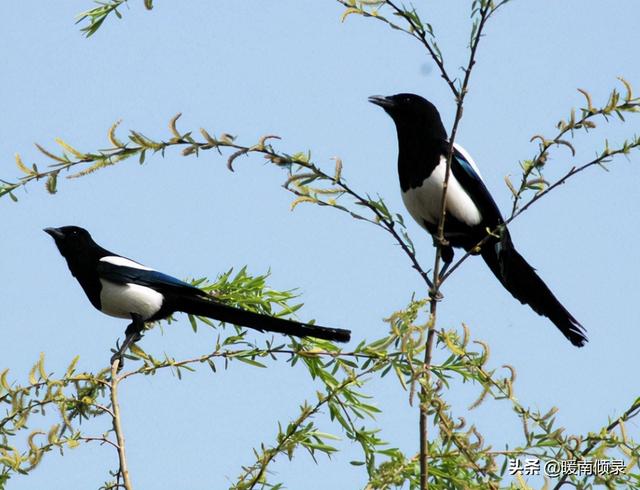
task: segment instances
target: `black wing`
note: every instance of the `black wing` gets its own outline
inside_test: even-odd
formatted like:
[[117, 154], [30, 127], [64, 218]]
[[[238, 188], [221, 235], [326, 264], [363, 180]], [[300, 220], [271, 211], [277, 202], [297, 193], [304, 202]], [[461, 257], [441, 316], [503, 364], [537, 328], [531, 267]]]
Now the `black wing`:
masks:
[[181, 280], [163, 273], [153, 270], [149, 270], [112, 264], [108, 262], [100, 261], [97, 267], [97, 271], [99, 276], [104, 279], [115, 283], [122, 284], [131, 283], [149, 287], [160, 292], [165, 291], [179, 292], [183, 293], [187, 292], [205, 295], [203, 291]]
[[483, 218], [483, 226], [491, 228], [503, 223], [504, 221], [497, 205], [474, 166], [462, 153], [459, 149], [454, 147], [454, 153], [451, 170], [453, 174], [463, 188], [471, 198], [481, 213]]

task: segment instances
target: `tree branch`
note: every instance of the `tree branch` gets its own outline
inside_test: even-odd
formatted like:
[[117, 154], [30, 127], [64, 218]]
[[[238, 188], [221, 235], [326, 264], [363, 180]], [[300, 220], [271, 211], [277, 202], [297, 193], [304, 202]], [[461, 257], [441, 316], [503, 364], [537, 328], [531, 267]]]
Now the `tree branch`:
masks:
[[439, 295], [440, 279], [440, 264], [442, 253], [441, 247], [445, 244], [444, 228], [446, 216], [446, 199], [453, 155], [453, 148], [458, 127], [463, 115], [463, 106], [472, 70], [474, 65], [477, 50], [486, 22], [494, 10], [490, 1], [484, 0], [479, 11], [480, 16], [478, 25], [474, 24], [475, 35], [472, 34], [469, 57], [462, 85], [459, 91], [454, 90], [457, 105], [456, 114], [450, 136], [445, 175], [441, 200], [441, 211], [436, 240], [436, 253], [433, 270], [433, 281], [434, 287], [430, 293], [431, 300], [430, 305], [430, 326], [428, 331], [424, 361], [424, 381], [422, 385], [421, 394], [423, 399], [420, 405], [419, 423], [420, 439], [420, 450], [421, 490], [426, 490], [428, 486], [429, 469], [428, 448], [428, 403], [430, 379], [430, 369], [435, 333], [437, 313], [437, 299]]
[[120, 359], [116, 358], [111, 366], [111, 373], [110, 392], [113, 414], [113, 428], [116, 435], [117, 442], [116, 446], [119, 459], [119, 469], [118, 474], [122, 476], [124, 486], [126, 490], [133, 490], [127, 463], [125, 447], [125, 440], [121, 422], [120, 409], [118, 398], [118, 385], [121, 380], [117, 374], [120, 363]]

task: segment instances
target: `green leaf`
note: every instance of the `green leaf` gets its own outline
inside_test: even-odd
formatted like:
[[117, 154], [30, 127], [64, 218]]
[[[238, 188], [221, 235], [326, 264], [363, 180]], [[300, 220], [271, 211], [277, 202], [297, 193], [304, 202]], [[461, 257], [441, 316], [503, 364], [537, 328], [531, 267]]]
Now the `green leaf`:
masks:
[[252, 359], [244, 357], [236, 357], [234, 358], [242, 362], [250, 365], [256, 367], [262, 368], [266, 368], [266, 365]]
[[194, 315], [190, 314], [188, 314], [188, 318], [191, 325], [192, 330], [197, 333], [197, 323], [195, 318]]

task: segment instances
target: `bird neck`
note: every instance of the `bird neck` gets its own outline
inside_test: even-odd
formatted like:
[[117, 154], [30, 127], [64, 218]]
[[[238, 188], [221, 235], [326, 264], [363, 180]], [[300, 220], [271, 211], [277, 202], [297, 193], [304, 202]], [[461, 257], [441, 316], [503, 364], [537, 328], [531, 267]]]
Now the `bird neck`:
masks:
[[398, 128], [398, 172], [400, 180], [400, 185], [403, 192], [413, 188], [420, 187], [424, 180], [428, 178], [440, 162], [441, 156], [447, 152], [447, 141], [439, 138], [425, 136], [425, 132], [419, 132], [409, 128]]
[[90, 301], [95, 308], [101, 310], [100, 293], [102, 286], [97, 271], [97, 267], [100, 259], [106, 256], [115, 255], [103, 248], [96, 245], [84, 250], [80, 253], [69, 254], [64, 256], [70, 271], [79, 283]]
[[112, 255], [116, 255], [97, 245], [98, 244], [94, 244], [89, 247], [83, 247], [78, 250], [67, 250], [61, 251], [71, 271], [74, 275], [82, 270], [95, 271], [97, 264], [101, 258]]

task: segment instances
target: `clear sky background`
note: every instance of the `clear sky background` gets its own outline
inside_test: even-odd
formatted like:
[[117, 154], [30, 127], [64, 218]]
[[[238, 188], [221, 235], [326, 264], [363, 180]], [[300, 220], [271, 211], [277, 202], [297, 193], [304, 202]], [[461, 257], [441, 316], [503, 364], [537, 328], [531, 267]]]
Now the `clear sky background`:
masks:
[[[389, 117], [366, 101], [369, 95], [416, 92], [435, 102], [449, 128], [456, 108], [447, 88], [417, 42], [374, 21], [354, 16], [340, 24], [341, 7], [332, 0], [277, 0], [161, 2], [149, 13], [135, 0], [120, 21], [111, 18], [92, 39], [81, 37], [73, 15], [91, 6], [88, 1], [41, 2], [25, 0], [0, 5], [0, 179], [18, 177], [12, 155], [19, 151], [26, 163], [47, 163], [32, 145], [34, 141], [53, 149], [58, 136], [86, 151], [107, 147], [106, 132], [113, 122], [158, 138], [168, 137], [167, 121], [181, 111], [180, 128], [239, 134], [239, 143], [252, 144], [264, 133], [283, 136], [277, 147], [288, 153], [311, 148], [314, 159], [330, 168], [332, 155], [344, 159], [344, 176], [355, 188], [383, 196], [392, 210], [404, 212], [397, 183], [395, 130]], [[235, 174], [226, 171], [226, 159], [208, 151], [196, 160], [170, 150], [165, 158], [149, 157], [144, 167], [131, 160], [77, 181], [61, 180], [58, 194], [50, 197], [39, 183], [17, 193], [20, 203], [2, 199], [0, 369], [11, 367], [11, 378], [22, 382], [41, 351], [46, 353], [48, 370], [61, 373], [77, 353], [81, 370], [98, 370], [106, 365], [116, 338], [122, 337], [126, 322], [99, 314], [91, 306], [42, 227], [74, 224], [86, 227], [102, 246], [179, 277], [210, 276], [246, 264], [252, 273], [272, 271], [271, 284], [280, 290], [299, 286], [305, 306], [299, 317], [354, 330], [352, 345], [385, 335], [384, 317], [406, 305], [413, 292], [423, 295], [422, 283], [400, 250], [379, 230], [331, 210], [306, 204], [289, 213], [290, 194], [279, 187], [286, 175], [257, 158], [237, 160]], [[439, 324], [454, 327], [466, 321], [475, 337], [491, 344], [491, 367], [509, 363], [518, 369], [516, 392], [521, 403], [543, 410], [559, 406], [558, 422], [572, 432], [595, 431], [638, 397], [639, 291], [640, 153], [611, 163], [609, 174], [594, 167], [550, 194], [510, 226], [515, 244], [561, 300], [588, 330], [590, 342], [583, 350], [573, 348], [549, 322], [511, 298], [479, 259], [471, 259], [445, 284]], [[635, 0], [603, 2], [512, 1], [491, 21], [480, 48], [458, 140], [473, 155], [500, 208], [507, 214], [512, 201], [502, 177], [519, 173], [518, 161], [535, 155], [534, 133], [553, 135], [556, 122], [584, 102], [576, 88], [588, 89], [601, 104], [622, 75], [640, 90], [640, 66], [637, 61], [639, 3]], [[251, 447], [273, 442], [278, 421], [288, 422], [318, 387], [303, 369], [280, 362], [262, 370], [239, 364], [213, 375], [207, 368], [180, 381], [168, 372], [129, 380], [122, 385], [121, 402], [133, 482], [137, 488], [225, 488], [253, 458]], [[11, 479], [10, 490], [97, 488], [117, 462], [111, 448], [84, 445], [63, 457], [50, 453], [31, 476]], [[338, 445], [344, 451], [317, 465], [301, 451], [292, 462], [279, 458], [272, 478], [294, 489], [357, 488], [366, 485], [365, 471], [348, 463], [359, 458], [358, 448], [345, 441]], [[417, 450], [417, 410], [407, 408], [406, 395], [390, 377], [368, 384], [383, 412], [377, 420], [383, 438], [410, 454]], [[450, 71], [466, 62], [470, 2], [422, 1], [424, 19], [432, 22]], [[216, 333], [205, 329], [193, 334], [184, 316], [176, 324], [147, 333], [142, 344], [147, 352], [184, 357], [210, 352]], [[577, 159], [561, 148], [548, 164], [549, 179], [592, 157], [607, 137], [612, 144], [640, 131], [639, 118], [629, 116], [627, 126], [614, 123], [580, 138]], [[508, 403], [488, 403], [467, 415], [497, 448], [520, 439], [520, 426]], [[431, 239], [411, 221], [408, 226], [424, 267], [432, 267]], [[460, 411], [474, 399], [479, 389], [457, 384], [448, 397]], [[320, 427], [335, 433], [326, 413], [319, 418]], [[638, 433], [637, 421], [628, 430]]]

